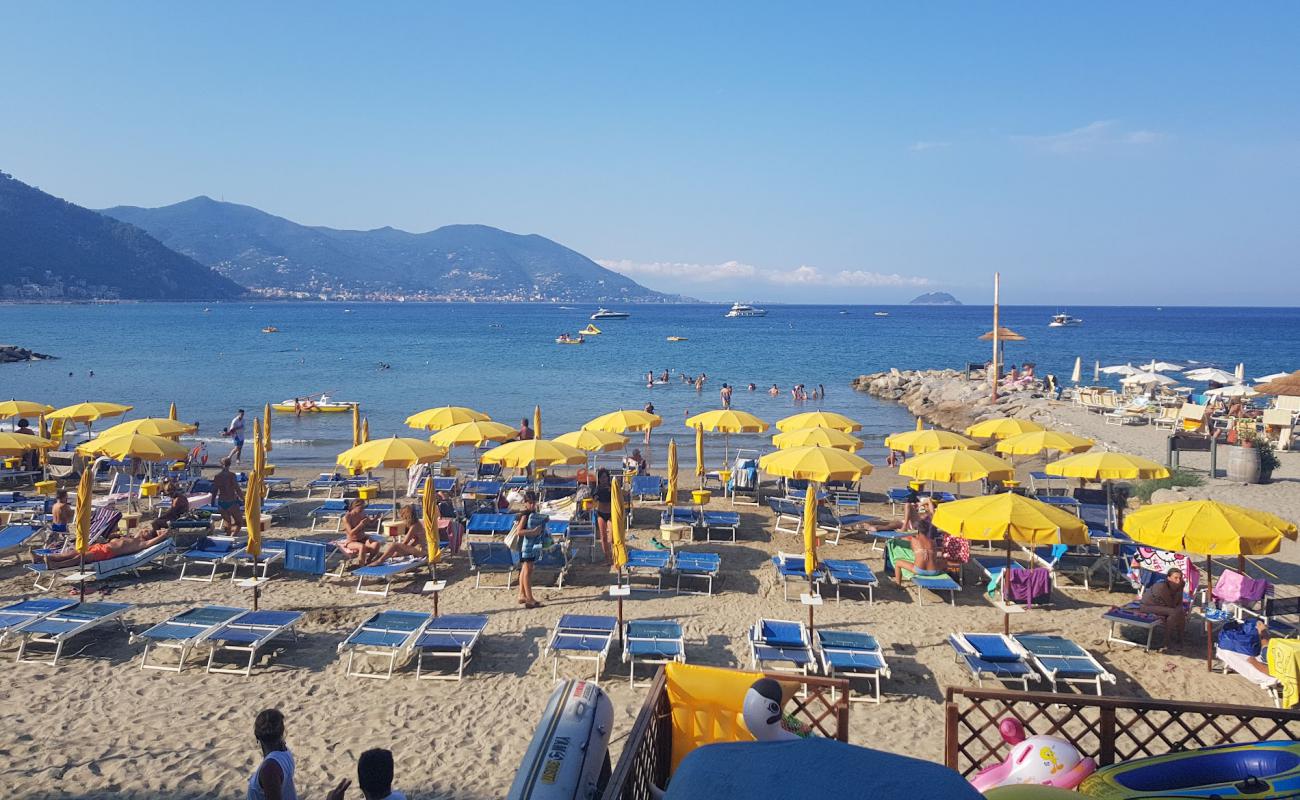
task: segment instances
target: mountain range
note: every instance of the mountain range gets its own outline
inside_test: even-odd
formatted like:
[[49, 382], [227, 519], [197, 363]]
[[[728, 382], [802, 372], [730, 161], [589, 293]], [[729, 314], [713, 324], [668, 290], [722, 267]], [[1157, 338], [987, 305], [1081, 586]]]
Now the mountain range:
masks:
[[169, 249], [141, 229], [59, 199], [0, 172], [0, 298], [49, 300], [126, 299], [228, 299], [244, 294], [240, 286], [193, 259]]
[[449, 225], [424, 233], [412, 233], [388, 227], [364, 231], [307, 226], [249, 207], [202, 196], [160, 208], [119, 206], [102, 210], [102, 214], [142, 228], [167, 246], [206, 265], [259, 294], [271, 296], [391, 299], [396, 298], [475, 300], [541, 300], [601, 302], [671, 302], [679, 298], [652, 291], [566, 247], [539, 235], [521, 235], [482, 225]]

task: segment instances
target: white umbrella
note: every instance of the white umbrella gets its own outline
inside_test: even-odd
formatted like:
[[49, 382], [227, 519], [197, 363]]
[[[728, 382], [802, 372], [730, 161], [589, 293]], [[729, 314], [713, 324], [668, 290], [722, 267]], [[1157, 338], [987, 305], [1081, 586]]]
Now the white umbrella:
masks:
[[1154, 384], [1169, 385], [1177, 383], [1176, 379], [1170, 377], [1159, 373], [1151, 372], [1139, 372], [1139, 373], [1127, 376], [1121, 380], [1122, 383], [1130, 385], [1150, 385]]
[[1241, 383], [1245, 382], [1245, 371], [1244, 362], [1240, 362], [1236, 367], [1234, 374], [1236, 382]]
[[1114, 365], [1101, 368], [1099, 371], [1105, 374], [1115, 374], [1127, 376], [1133, 376], [1142, 372], [1130, 364], [1123, 365]]
[[1201, 368], [1199, 369], [1191, 370], [1184, 373], [1184, 377], [1190, 380], [1201, 382], [1213, 382], [1223, 384], [1227, 384], [1235, 382], [1236, 378], [1233, 374], [1217, 368]]
[[1099, 360], [1094, 360], [1094, 368], [1093, 383], [1096, 384], [1100, 382], [1100, 364]]
[[1259, 377], [1253, 380], [1257, 383], [1265, 383], [1282, 378], [1286, 377], [1291, 373], [1281, 372]]
[[1233, 397], [1250, 397], [1260, 394], [1253, 388], [1243, 384], [1235, 384], [1207, 390], [1203, 395], [1210, 396]]
[[1147, 371], [1161, 372], [1172, 371], [1180, 371], [1185, 368], [1181, 365], [1168, 362], [1153, 360], [1150, 364], [1144, 365], [1143, 369]]
[[1081, 380], [1081, 373], [1082, 367], [1081, 356], [1076, 358], [1071, 377], [1071, 381], [1075, 384], [1078, 384]]

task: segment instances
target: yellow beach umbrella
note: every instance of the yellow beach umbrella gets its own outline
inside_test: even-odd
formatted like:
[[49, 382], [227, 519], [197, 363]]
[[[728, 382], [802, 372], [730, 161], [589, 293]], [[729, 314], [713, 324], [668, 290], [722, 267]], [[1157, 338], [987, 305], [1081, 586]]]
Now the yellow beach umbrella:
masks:
[[772, 441], [778, 448], [785, 449], [796, 447], [819, 446], [836, 448], [853, 452], [864, 446], [864, 442], [839, 429], [824, 427], [790, 430], [773, 436]]
[[262, 432], [262, 439], [265, 453], [270, 453], [273, 449], [271, 433], [272, 425], [272, 416], [270, 403], [264, 404], [264, 410]]
[[696, 427], [694, 434], [694, 446], [696, 466], [695, 473], [702, 487], [704, 477], [706, 472], [704, 460], [704, 440], [702, 427]]
[[977, 450], [941, 450], [916, 456], [904, 462], [899, 468], [899, 474], [916, 480], [961, 483], [982, 480], [1002, 480], [1014, 478], [1015, 472], [1013, 465], [1002, 459]]
[[1094, 451], [1071, 456], [1047, 464], [1043, 470], [1050, 475], [1099, 482], [1113, 480], [1157, 479], [1169, 477], [1170, 473], [1166, 467], [1152, 460], [1119, 452]]
[[174, 421], [178, 420], [178, 412], [177, 407], [174, 401], [169, 404], [168, 418]]
[[441, 561], [440, 538], [440, 511], [432, 478], [427, 478], [424, 487], [421, 507], [426, 549], [431, 577], [436, 578], [436, 564]]
[[759, 463], [760, 468], [773, 475], [822, 483], [829, 481], [856, 481], [872, 471], [872, 465], [865, 459], [855, 454], [829, 447], [803, 447], [770, 453], [760, 458]]
[[542, 425], [540, 405], [535, 405], [533, 421], [534, 438], [542, 438]]
[[598, 430], [579, 430], [563, 434], [555, 439], [554, 441], [589, 452], [607, 452], [625, 448], [629, 441], [627, 437], [620, 434], [596, 429]]
[[262, 530], [261, 521], [262, 499], [265, 491], [264, 484], [265, 458], [264, 439], [259, 419], [253, 418], [253, 465], [246, 483], [244, 506], [245, 523], [247, 528], [246, 550], [253, 557], [253, 609], [258, 611], [260, 592], [260, 585], [257, 580], [257, 567], [262, 548]]
[[336, 460], [339, 465], [361, 472], [366, 472], [381, 468], [406, 469], [416, 465], [435, 462], [444, 457], [446, 453], [445, 449], [434, 444], [420, 439], [393, 436], [364, 443], [340, 453]]
[[729, 435], [739, 433], [762, 433], [770, 427], [768, 423], [749, 413], [733, 409], [716, 409], [689, 417], [686, 421], [686, 427], [724, 433], [724, 465], [729, 459]]
[[10, 401], [0, 401], [0, 419], [4, 419], [27, 416], [35, 416], [39, 417], [47, 415], [55, 410], [52, 406], [32, 401], [8, 400]]
[[[1123, 524], [1123, 530], [1136, 542], [1163, 550], [1187, 552], [1206, 555], [1207, 597], [1213, 588], [1212, 555], [1264, 555], [1278, 552], [1284, 538], [1296, 540], [1298, 527], [1293, 523], [1269, 513], [1211, 500], [1190, 500], [1152, 505], [1129, 514]], [[1213, 669], [1213, 638], [1210, 619], [1206, 617], [1207, 669]]]
[[670, 507], [675, 506], [677, 499], [677, 485], [679, 469], [677, 447], [674, 439], [670, 439], [667, 456], [667, 484], [665, 492], [665, 501]]
[[440, 430], [464, 423], [490, 420], [490, 416], [485, 413], [467, 407], [447, 406], [426, 409], [407, 418], [405, 423], [408, 427], [425, 430]]
[[933, 429], [919, 429], [893, 434], [885, 438], [885, 446], [892, 450], [922, 454], [947, 449], [963, 450], [978, 449], [978, 443], [962, 435], [948, 431]]
[[362, 420], [361, 435], [361, 442], [364, 443], [370, 441], [370, 434], [368, 422], [368, 416]]
[[139, 433], [123, 433], [117, 435], [97, 437], [77, 447], [76, 451], [84, 456], [104, 456], [117, 460], [137, 459], [152, 462], [176, 460], [185, 458], [188, 453], [187, 448], [168, 438]]
[[60, 408], [47, 414], [46, 418], [53, 420], [64, 420], [64, 422], [84, 422], [89, 430], [95, 421], [105, 418], [120, 416], [132, 410], [132, 406], [118, 404], [106, 402], [92, 402], [88, 401]]
[[622, 433], [628, 431], [635, 431], [639, 432], [652, 429], [662, 424], [662, 418], [658, 415], [635, 409], [625, 409], [612, 412], [592, 419], [581, 427], [586, 430], [599, 430], [616, 433]]
[[547, 440], [533, 439], [506, 443], [485, 453], [482, 460], [489, 463], [499, 463], [507, 467], [519, 469], [560, 465], [584, 464], [587, 460], [587, 454], [575, 447]]
[[611, 540], [613, 565], [621, 574], [627, 563], [628, 559], [626, 543], [626, 518], [621, 481], [620, 477], [612, 477], [611, 482], [610, 511], [610, 519], [609, 523]]
[[808, 428], [822, 427], [829, 428], [848, 433], [860, 431], [863, 427], [861, 423], [838, 413], [818, 410], [794, 415], [778, 421], [775, 426], [781, 431], [791, 431]]
[[[90, 527], [92, 515], [93, 471], [87, 464], [81, 474], [77, 490], [74, 523], [75, 529], [75, 548], [80, 557], [80, 571], [84, 572], [84, 557], [88, 550], [90, 542]], [[84, 579], [79, 584], [81, 602], [85, 602]]]
[[7, 457], [16, 456], [31, 450], [49, 449], [55, 446], [55, 442], [48, 439], [26, 434], [6, 432], [0, 432], [0, 456]]
[[488, 420], [459, 423], [439, 430], [430, 437], [430, 441], [447, 448], [463, 445], [481, 447], [490, 442], [503, 442], [514, 438], [518, 432], [515, 428], [505, 424]]
[[817, 492], [815, 486], [809, 486], [806, 492], [802, 520], [802, 531], [803, 537], [805, 574], [810, 578], [810, 594], [814, 594], [812, 578], [818, 564], [817, 553], [817, 525], [818, 517]]
[[1013, 418], [996, 418], [983, 421], [970, 426], [965, 431], [966, 435], [975, 438], [988, 438], [1001, 439], [1020, 434], [1045, 430], [1043, 426], [1029, 420]]
[[198, 428], [194, 425], [183, 423], [167, 418], [142, 418], [116, 424], [100, 432], [99, 437], [105, 438], [123, 435], [139, 434], [174, 439], [184, 434], [194, 433]]
[[1003, 439], [996, 444], [995, 450], [1006, 455], [1034, 455], [1047, 451], [1062, 453], [1081, 453], [1090, 449], [1094, 444], [1093, 440], [1058, 431], [1044, 430], [1015, 435]]
[[354, 448], [362, 444], [360, 419], [359, 404], [353, 403], [351, 408], [352, 422], [352, 446]]

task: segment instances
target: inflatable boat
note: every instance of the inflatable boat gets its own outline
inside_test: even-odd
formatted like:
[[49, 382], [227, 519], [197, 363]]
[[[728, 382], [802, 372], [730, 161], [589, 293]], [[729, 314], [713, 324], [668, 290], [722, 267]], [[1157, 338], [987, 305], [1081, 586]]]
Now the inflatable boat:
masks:
[[612, 704], [607, 695], [596, 684], [586, 681], [570, 679], [557, 682], [520, 767], [507, 795], [507, 800], [593, 800], [601, 796], [609, 779], [611, 768], [608, 748], [613, 718]]
[[1108, 800], [1134, 800], [1141, 798], [1247, 797], [1262, 800], [1293, 796], [1300, 791], [1300, 742], [1285, 740], [1218, 746], [1123, 762], [1100, 768], [1081, 783], [1078, 790], [1083, 796]]
[[356, 403], [330, 400], [327, 395], [323, 395], [318, 398], [299, 398], [299, 405], [295, 405], [295, 400], [291, 398], [271, 405], [274, 411], [282, 413], [296, 413], [300, 411], [304, 413], [337, 413], [350, 412]]

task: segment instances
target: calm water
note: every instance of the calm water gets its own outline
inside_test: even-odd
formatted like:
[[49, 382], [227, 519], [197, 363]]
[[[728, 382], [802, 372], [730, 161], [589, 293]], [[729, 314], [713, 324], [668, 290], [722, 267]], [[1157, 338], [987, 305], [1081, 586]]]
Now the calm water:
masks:
[[[866, 456], [880, 462], [882, 436], [913, 424], [909, 414], [847, 388], [856, 375], [890, 367], [956, 367], [988, 359], [989, 345], [976, 339], [992, 325], [987, 307], [776, 306], [765, 319], [725, 319], [718, 305], [631, 307], [632, 318], [596, 323], [606, 332], [582, 346], [558, 346], [552, 342], [560, 332], [576, 333], [595, 309], [523, 304], [280, 304], [169, 305], [0, 306], [5, 340], [61, 357], [57, 361], [0, 366], [0, 396], [46, 401], [56, 406], [83, 400], [109, 400], [134, 404], [132, 416], [165, 415], [169, 401], [177, 402], [182, 420], [201, 422], [201, 435], [215, 435], [238, 407], [260, 411], [264, 402], [328, 391], [337, 399], [359, 401], [374, 436], [411, 433], [401, 422], [408, 414], [433, 405], [469, 405], [513, 425], [540, 403], [547, 437], [574, 429], [593, 416], [617, 408], [640, 408], [650, 399], [666, 420], [652, 441], [652, 460], [660, 458], [670, 433], [686, 446], [690, 433], [681, 423], [687, 414], [718, 407], [718, 389], [725, 380], [737, 388], [733, 404], [772, 422], [799, 410], [825, 406], [865, 422]], [[1245, 360], [1248, 377], [1300, 368], [1300, 309], [1069, 308], [1085, 325], [1057, 330], [1046, 327], [1054, 308], [1014, 307], [1003, 309], [1003, 322], [1030, 339], [1007, 347], [1009, 360], [1031, 360], [1066, 381], [1076, 356], [1083, 356], [1088, 382], [1093, 362], [1195, 361], [1228, 367]], [[348, 415], [276, 416], [274, 461], [312, 460], [325, 463], [351, 442]], [[788, 389], [797, 382], [826, 385], [828, 398], [796, 408]], [[710, 376], [702, 395], [680, 383], [678, 372]], [[646, 389], [644, 373], [668, 369], [674, 374], [669, 385]], [[768, 443], [765, 437], [732, 437], [732, 447]], [[783, 390], [777, 399], [763, 391], [775, 382]], [[266, 324], [279, 327], [279, 334], [259, 333]], [[669, 335], [687, 336], [687, 342], [668, 343]]]

